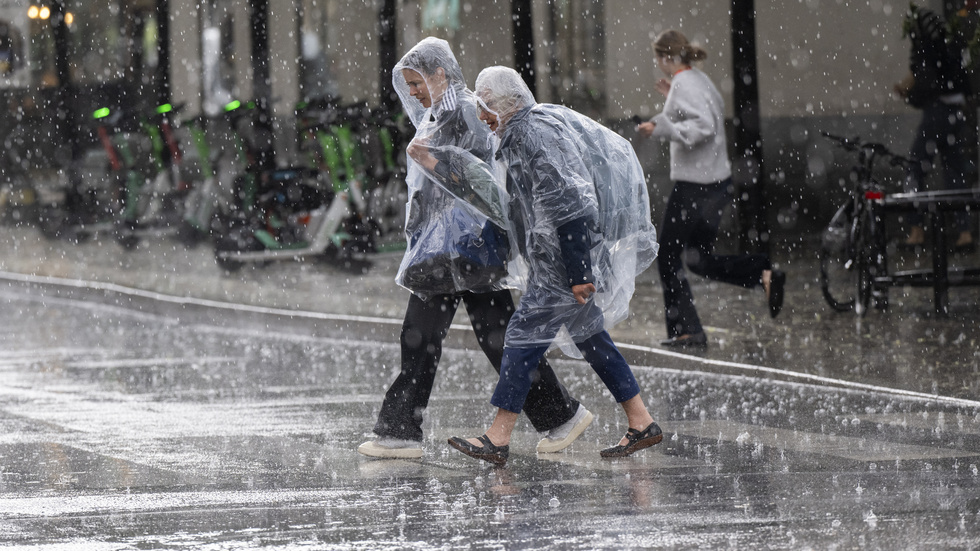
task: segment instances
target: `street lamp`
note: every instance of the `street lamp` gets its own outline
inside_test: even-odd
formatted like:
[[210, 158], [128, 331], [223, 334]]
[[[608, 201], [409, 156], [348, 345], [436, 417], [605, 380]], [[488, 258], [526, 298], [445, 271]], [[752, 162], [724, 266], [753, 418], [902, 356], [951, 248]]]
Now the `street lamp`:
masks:
[[[29, 19], [48, 20], [51, 16], [51, 8], [47, 6], [30, 5], [27, 14]], [[66, 12], [64, 18], [66, 24], [70, 26], [73, 22], [73, 14], [70, 12]]]

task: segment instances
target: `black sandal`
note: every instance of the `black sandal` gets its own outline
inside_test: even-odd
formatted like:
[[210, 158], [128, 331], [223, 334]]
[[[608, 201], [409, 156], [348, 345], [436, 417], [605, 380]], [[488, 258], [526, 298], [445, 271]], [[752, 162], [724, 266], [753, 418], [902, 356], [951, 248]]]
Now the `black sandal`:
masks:
[[661, 428], [655, 423], [651, 423], [648, 427], [641, 432], [633, 428], [629, 428], [626, 435], [627, 442], [626, 445], [618, 445], [600, 451], [601, 457], [608, 458], [626, 457], [637, 451], [650, 447], [661, 442], [663, 437]]
[[509, 452], [509, 445], [497, 446], [492, 443], [485, 433], [477, 439], [484, 445], [478, 446], [472, 444], [463, 438], [457, 437], [451, 437], [448, 441], [449, 445], [463, 453], [471, 457], [483, 460], [499, 466], [505, 464], [508, 458]]

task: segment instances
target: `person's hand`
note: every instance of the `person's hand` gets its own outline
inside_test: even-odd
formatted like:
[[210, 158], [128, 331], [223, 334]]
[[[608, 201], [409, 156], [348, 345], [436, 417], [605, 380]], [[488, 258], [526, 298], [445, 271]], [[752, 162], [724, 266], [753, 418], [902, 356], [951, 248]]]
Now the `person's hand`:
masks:
[[586, 304], [587, 302], [596, 291], [594, 284], [590, 283], [573, 285], [572, 290], [573, 294], [579, 304]]
[[668, 79], [659, 79], [655, 84], [655, 90], [659, 92], [665, 96], [667, 96], [670, 90], [671, 86], [671, 81]]
[[428, 154], [427, 139], [423, 138], [416, 138], [410, 142], [407, 148], [407, 152], [409, 156], [418, 161], [419, 158], [427, 154]]
[[424, 168], [432, 172], [438, 162], [436, 158], [432, 156], [427, 145], [427, 140], [423, 139], [416, 139], [411, 142], [407, 148], [407, 154]]
[[902, 99], [907, 99], [909, 92], [914, 85], [914, 75], [910, 70], [902, 80], [894, 84], [893, 91]]
[[898, 97], [905, 100], [908, 92], [907, 88], [904, 88], [902, 83], [897, 83], [893, 86], [893, 90]]
[[649, 121], [638, 124], [636, 128], [637, 132], [641, 137], [645, 138], [649, 138], [652, 134], [655, 128], [656, 124], [652, 122]]

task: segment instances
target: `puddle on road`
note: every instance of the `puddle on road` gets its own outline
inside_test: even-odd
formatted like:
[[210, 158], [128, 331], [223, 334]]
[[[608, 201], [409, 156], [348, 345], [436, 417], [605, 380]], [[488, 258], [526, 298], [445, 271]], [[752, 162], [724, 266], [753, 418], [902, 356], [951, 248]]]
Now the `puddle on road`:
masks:
[[397, 344], [284, 333], [272, 327], [237, 326], [234, 314], [218, 314], [206, 320], [122, 316], [118, 310], [17, 298], [15, 313], [0, 313], [3, 322], [0, 397], [0, 544], [56, 548], [335, 549], [575, 549], [756, 547], [770, 549], [828, 548], [902, 548], [919, 541], [945, 548], [980, 547], [980, 412], [974, 408], [888, 394], [648, 366], [636, 371], [645, 397], [667, 437], [661, 445], [624, 460], [602, 461], [596, 452], [625, 433], [624, 418], [588, 367], [579, 361], [555, 360], [556, 369], [572, 393], [597, 414], [597, 420], [567, 453], [535, 456], [536, 435], [521, 421], [507, 468], [495, 468], [460, 455], [444, 444], [450, 434], [479, 434], [493, 414], [486, 401], [495, 377], [478, 352], [446, 348], [425, 423], [425, 455], [421, 461], [375, 461], [358, 456], [353, 449], [369, 436], [385, 387], [395, 374], [399, 353]]

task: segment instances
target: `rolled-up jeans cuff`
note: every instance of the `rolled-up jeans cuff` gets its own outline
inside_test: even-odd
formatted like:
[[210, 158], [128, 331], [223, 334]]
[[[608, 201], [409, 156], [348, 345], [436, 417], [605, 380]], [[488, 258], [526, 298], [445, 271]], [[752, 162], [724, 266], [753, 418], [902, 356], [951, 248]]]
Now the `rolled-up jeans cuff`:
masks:
[[535, 378], [537, 369], [541, 359], [547, 351], [548, 346], [531, 348], [515, 348], [505, 347], [500, 372], [500, 377], [491, 399], [491, 405], [515, 413], [520, 413]]

